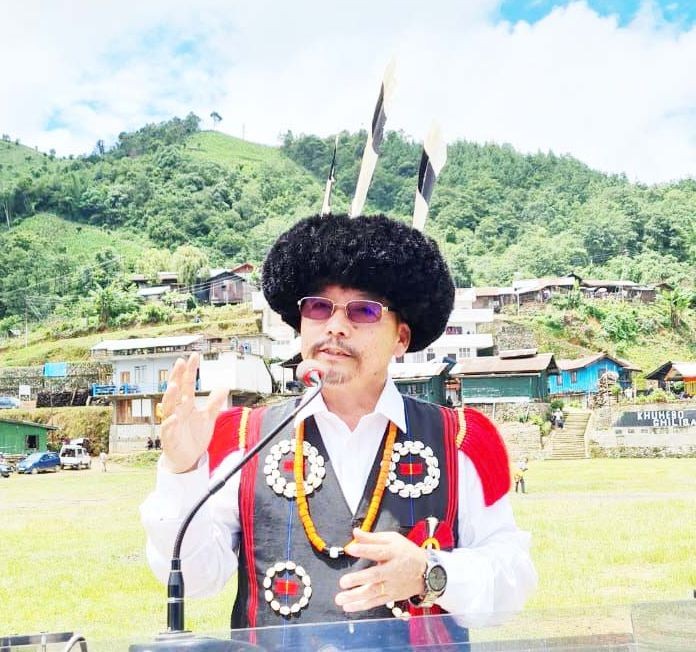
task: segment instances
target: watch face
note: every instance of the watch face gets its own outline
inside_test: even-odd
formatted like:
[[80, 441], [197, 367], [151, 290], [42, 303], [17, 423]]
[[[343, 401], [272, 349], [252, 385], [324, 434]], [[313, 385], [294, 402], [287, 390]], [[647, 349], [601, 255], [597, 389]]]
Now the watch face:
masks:
[[445, 569], [440, 565], [436, 565], [430, 568], [427, 579], [428, 588], [432, 591], [438, 593], [443, 592], [446, 586], [447, 576]]

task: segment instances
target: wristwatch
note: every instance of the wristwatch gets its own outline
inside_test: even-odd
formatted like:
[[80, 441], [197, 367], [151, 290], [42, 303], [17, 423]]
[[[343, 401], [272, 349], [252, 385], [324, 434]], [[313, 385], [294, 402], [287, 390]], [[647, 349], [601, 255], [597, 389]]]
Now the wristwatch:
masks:
[[431, 607], [440, 596], [444, 593], [447, 582], [447, 574], [445, 569], [442, 565], [436, 552], [430, 549], [426, 550], [426, 567], [423, 576], [425, 587], [425, 592], [420, 595], [412, 596], [409, 600], [413, 606], [420, 608]]

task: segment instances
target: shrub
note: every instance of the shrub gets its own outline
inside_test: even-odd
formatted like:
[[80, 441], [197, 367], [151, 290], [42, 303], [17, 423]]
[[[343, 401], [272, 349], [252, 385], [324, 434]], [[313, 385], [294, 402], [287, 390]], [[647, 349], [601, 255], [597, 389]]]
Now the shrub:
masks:
[[168, 323], [171, 319], [171, 311], [164, 306], [152, 303], [153, 304], [147, 304], [142, 310], [140, 319], [142, 323], [152, 324], [163, 323]]
[[551, 400], [550, 405], [550, 411], [552, 412], [558, 409], [559, 409], [563, 410], [564, 406], [564, 400], [560, 398], [556, 398]]
[[661, 389], [657, 389], [646, 395], [641, 395], [637, 397], [636, 402], [641, 404], [648, 403], [663, 403], [673, 401], [677, 398], [671, 393]]
[[638, 333], [638, 326], [635, 314], [626, 312], [609, 313], [602, 321], [602, 326], [607, 335], [614, 341], [618, 342], [621, 341], [625, 342], [634, 341]]

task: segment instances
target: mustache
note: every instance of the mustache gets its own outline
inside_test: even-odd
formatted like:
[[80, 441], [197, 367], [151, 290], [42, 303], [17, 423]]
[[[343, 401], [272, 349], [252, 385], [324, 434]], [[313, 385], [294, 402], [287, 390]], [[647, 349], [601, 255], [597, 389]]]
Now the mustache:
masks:
[[333, 338], [327, 338], [312, 345], [310, 352], [312, 356], [317, 355], [323, 348], [331, 348], [339, 351], [344, 354], [355, 357], [359, 357], [357, 351], [349, 345]]

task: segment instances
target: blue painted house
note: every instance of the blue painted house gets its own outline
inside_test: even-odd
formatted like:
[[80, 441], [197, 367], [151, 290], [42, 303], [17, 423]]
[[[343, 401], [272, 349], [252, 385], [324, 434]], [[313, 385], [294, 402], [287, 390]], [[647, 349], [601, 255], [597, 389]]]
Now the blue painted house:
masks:
[[629, 362], [605, 353], [598, 353], [593, 355], [573, 360], [559, 359], [557, 363], [561, 373], [557, 376], [549, 379], [549, 394], [579, 394], [596, 393], [599, 388], [599, 381], [601, 377], [608, 373], [614, 374], [616, 381], [622, 389], [632, 386], [632, 373], [641, 369]]

